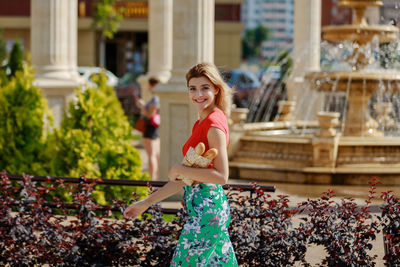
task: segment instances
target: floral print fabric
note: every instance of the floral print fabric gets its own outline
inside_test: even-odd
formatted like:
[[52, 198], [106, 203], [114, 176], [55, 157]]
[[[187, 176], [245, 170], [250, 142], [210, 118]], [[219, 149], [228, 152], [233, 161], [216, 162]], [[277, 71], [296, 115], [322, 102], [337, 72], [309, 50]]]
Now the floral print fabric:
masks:
[[198, 184], [184, 187], [184, 199], [185, 207], [189, 217], [183, 228], [170, 266], [184, 266], [197, 267], [210, 266], [214, 267], [225, 266], [238, 266], [232, 245], [229, 238], [228, 229], [230, 221], [230, 209], [223, 189], [221, 185], [209, 184]]

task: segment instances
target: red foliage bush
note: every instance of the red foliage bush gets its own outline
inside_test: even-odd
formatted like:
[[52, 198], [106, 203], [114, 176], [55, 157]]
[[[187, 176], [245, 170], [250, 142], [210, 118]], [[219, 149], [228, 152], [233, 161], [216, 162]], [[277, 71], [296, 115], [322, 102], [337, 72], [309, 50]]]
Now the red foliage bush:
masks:
[[[121, 219], [121, 213], [128, 204], [124, 201], [114, 201], [114, 207], [108, 206], [104, 214], [99, 210], [99, 206], [93, 201], [91, 193], [95, 184], [86, 181], [72, 187], [68, 187], [62, 183], [35, 183], [25, 174], [24, 180], [14, 185], [3, 172], [0, 183], [0, 265], [18, 266], [22, 265], [97, 266], [169, 266], [182, 227], [186, 218], [185, 210], [180, 210], [176, 219], [166, 222], [158, 205], [153, 206], [139, 219], [131, 220]], [[287, 196], [281, 195], [274, 199], [255, 184], [252, 196], [232, 187], [227, 194], [231, 209], [230, 237], [236, 252], [240, 266], [292, 266], [298, 261], [304, 266], [310, 266], [305, 257], [308, 244], [324, 245], [327, 255], [322, 264], [329, 266], [374, 266], [376, 257], [367, 254], [372, 247], [371, 241], [376, 238], [376, 233], [383, 229], [388, 250], [385, 260], [388, 265], [398, 266], [400, 257], [400, 207], [399, 200], [389, 192], [383, 193], [382, 216], [373, 216], [369, 210], [371, 201], [375, 196], [375, 187], [378, 181], [373, 178], [366, 205], [361, 206], [356, 204], [353, 199], [343, 199], [338, 203], [332, 200], [333, 192], [328, 190], [321, 198], [304, 201], [296, 207], [291, 207]], [[70, 210], [66, 204], [62, 202], [51, 192], [62, 187], [72, 194], [77, 210]], [[293, 227], [293, 219], [295, 215], [303, 220], [299, 225]], [[112, 213], [116, 209], [120, 211]]]
[[381, 196], [385, 203], [382, 207], [382, 216], [377, 218], [381, 219], [380, 220], [383, 231], [385, 244], [385, 252], [386, 254], [384, 258], [385, 261], [388, 266], [400, 266], [400, 202], [398, 198], [394, 197], [391, 191], [383, 192]]
[[308, 244], [323, 245], [327, 254], [322, 264], [329, 266], [375, 266], [374, 259], [377, 257], [368, 255], [368, 251], [372, 249], [371, 241], [375, 239], [378, 228], [378, 224], [372, 216], [369, 210], [369, 206], [375, 194], [375, 184], [371, 184], [371, 188], [369, 196], [365, 206], [361, 207], [356, 204], [353, 198], [341, 199], [341, 203], [337, 203], [331, 199], [334, 195], [332, 191], [328, 191], [320, 198], [313, 200], [308, 200], [299, 204], [300, 211], [306, 213], [307, 217], [301, 218], [305, 221], [299, 226], [304, 230], [308, 237]]

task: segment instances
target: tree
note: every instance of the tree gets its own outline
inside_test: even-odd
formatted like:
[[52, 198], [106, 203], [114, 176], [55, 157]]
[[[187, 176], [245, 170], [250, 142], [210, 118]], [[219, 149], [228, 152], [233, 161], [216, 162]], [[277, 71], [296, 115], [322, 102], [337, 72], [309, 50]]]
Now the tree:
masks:
[[[132, 130], [112, 87], [106, 85], [106, 77], [103, 73], [95, 77], [98, 86], [90, 88], [84, 90], [80, 88], [76, 89], [76, 102], [71, 102], [59, 129], [56, 129], [51, 139], [48, 154], [53, 155], [50, 174], [56, 176], [69, 176], [76, 177], [84, 174], [88, 177], [98, 177], [110, 179], [120, 179], [143, 180], [150, 178], [141, 172], [141, 160], [139, 151], [132, 144], [133, 139]], [[131, 192], [135, 191], [141, 195], [146, 193], [146, 188], [134, 189], [124, 186], [98, 186], [95, 195], [99, 203], [103, 204], [114, 199], [129, 198]]]
[[6, 43], [5, 42], [3, 39], [3, 29], [0, 29], [0, 86], [2, 86], [6, 84], [8, 79], [7, 78], [6, 71], [6, 67], [5, 65], [7, 57]]
[[279, 82], [284, 82], [285, 80], [290, 74], [292, 70], [293, 66], [293, 60], [290, 54], [290, 50], [281, 50], [275, 60], [268, 62], [265, 64], [265, 68], [267, 68], [270, 66], [279, 66], [280, 68], [280, 73]]
[[259, 58], [262, 56], [261, 53], [262, 43], [268, 39], [270, 34], [270, 30], [262, 25], [260, 25], [255, 28], [247, 30], [242, 40], [242, 57], [243, 59], [247, 59], [255, 57]]
[[117, 9], [115, 6], [115, 0], [98, 0], [95, 7], [93, 18], [92, 28], [96, 30], [100, 30], [101, 33], [99, 46], [99, 52], [100, 66], [104, 66], [105, 50], [105, 42], [106, 38], [112, 39], [117, 31], [121, 21], [124, 19], [122, 14], [123, 10], [122, 8]]
[[[47, 128], [50, 124], [51, 120], [46, 98], [42, 94], [40, 89], [32, 85], [33, 79], [33, 70], [26, 64], [22, 71], [18, 71], [7, 83], [0, 88], [0, 170], [15, 174], [27, 173], [39, 175], [45, 175], [44, 166], [46, 163], [45, 154]], [[46, 126], [44, 118], [48, 118]]]
[[8, 65], [10, 72], [9, 76], [14, 77], [17, 71], [22, 71], [23, 69], [23, 52], [20, 44], [17, 40], [14, 44], [10, 53]]
[[3, 64], [3, 61], [6, 59], [7, 55], [6, 44], [3, 38], [3, 29], [0, 28], [0, 66], [4, 65]]
[[258, 48], [262, 43], [262, 42], [268, 39], [269, 37], [269, 29], [261, 25], [260, 25], [254, 29], [254, 43]]

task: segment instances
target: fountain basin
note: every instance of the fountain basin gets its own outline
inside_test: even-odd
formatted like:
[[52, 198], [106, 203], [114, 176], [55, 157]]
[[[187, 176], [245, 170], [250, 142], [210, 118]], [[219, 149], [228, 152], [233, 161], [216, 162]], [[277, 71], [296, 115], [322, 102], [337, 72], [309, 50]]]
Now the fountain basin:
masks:
[[[229, 143], [235, 143], [235, 148], [229, 153], [231, 178], [256, 179], [271, 182], [317, 184], [366, 184], [374, 176], [378, 176], [384, 185], [400, 185], [400, 136], [399, 106], [400, 72], [376, 70], [377, 56], [382, 52], [377, 49], [379, 43], [389, 42], [398, 38], [399, 28], [392, 26], [368, 25], [365, 15], [366, 7], [383, 5], [382, 0], [339, 0], [339, 5], [353, 8], [355, 16], [352, 25], [328, 26], [323, 29], [323, 39], [333, 42], [351, 41], [351, 47], [343, 44], [331, 52], [338, 53], [341, 66], [351, 69], [351, 72], [314, 72], [306, 74], [304, 88], [306, 97], [295, 104], [302, 107], [295, 112], [301, 113], [293, 116], [289, 113], [282, 117], [282, 121], [269, 122], [268, 124], [242, 124], [238, 127], [232, 126], [230, 132], [238, 138]], [[296, 119], [305, 116], [312, 120], [311, 111], [316, 112], [317, 107], [325, 112], [316, 113], [319, 122], [303, 121], [299, 123]], [[317, 93], [307, 94], [308, 89], [326, 92], [340, 92], [340, 94], [324, 94]], [[335, 54], [329, 57], [335, 63]], [[390, 59], [390, 55], [384, 55], [384, 60]]]
[[315, 136], [311, 134], [301, 136], [292, 134], [284, 135], [268, 135], [268, 131], [263, 131], [250, 133], [241, 138], [239, 148], [229, 163], [232, 178], [247, 179], [253, 179], [271, 182], [278, 182], [313, 184], [365, 184], [372, 176], [379, 176], [384, 185], [400, 185], [400, 138], [355, 137], [343, 136], [338, 136], [337, 153], [334, 159], [334, 164], [330, 166], [315, 166]]
[[365, 70], [354, 72], [318, 72], [308, 73], [304, 78], [310, 82], [314, 90], [330, 92], [341, 91], [346, 92], [347, 104], [347, 109], [345, 112], [345, 126], [343, 130], [343, 135], [350, 136], [359, 136], [364, 137], [371, 136], [373, 137], [384, 136], [384, 133], [378, 130], [379, 124], [370, 116], [368, 104], [373, 93], [387, 91], [385, 92], [396, 93], [400, 92], [400, 72], [379, 71], [369, 72]]
[[371, 93], [376, 91], [379, 85], [382, 84], [388, 89], [395, 91], [400, 91], [400, 72], [390, 72], [386, 71], [378, 72], [358, 71], [360, 72], [312, 72], [305, 75], [305, 79], [312, 81], [314, 89], [321, 91], [347, 91], [351, 83], [351, 91], [367, 91]]
[[380, 43], [389, 42], [398, 39], [399, 28], [389, 25], [339, 25], [337, 26], [325, 26], [323, 29], [323, 39], [327, 41], [333, 42], [337, 42], [348, 41], [355, 42], [361, 45], [371, 42], [376, 35]]

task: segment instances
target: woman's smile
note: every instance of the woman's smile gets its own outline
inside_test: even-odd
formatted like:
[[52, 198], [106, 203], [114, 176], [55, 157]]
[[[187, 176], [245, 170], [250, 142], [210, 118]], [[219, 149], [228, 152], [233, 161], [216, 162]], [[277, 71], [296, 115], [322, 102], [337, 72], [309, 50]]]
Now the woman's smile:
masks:
[[195, 102], [200, 103], [204, 103], [207, 99], [195, 99]]
[[218, 92], [213, 84], [207, 77], [201, 76], [202, 77], [197, 77], [190, 79], [188, 87], [189, 87], [189, 97], [196, 106], [200, 114], [205, 113], [210, 113], [215, 106], [215, 96]]

